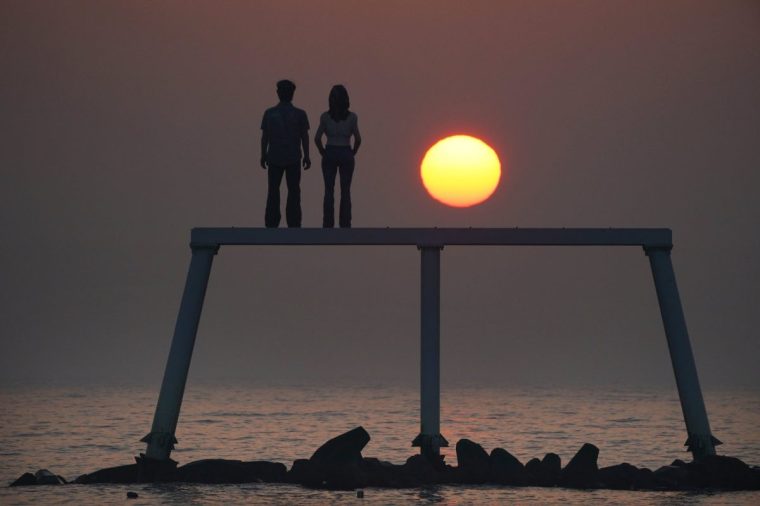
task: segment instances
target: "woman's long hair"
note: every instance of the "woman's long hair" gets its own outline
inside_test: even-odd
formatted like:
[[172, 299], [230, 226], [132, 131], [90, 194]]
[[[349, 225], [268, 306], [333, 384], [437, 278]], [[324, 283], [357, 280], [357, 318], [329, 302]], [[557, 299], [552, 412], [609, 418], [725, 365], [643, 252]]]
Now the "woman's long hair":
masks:
[[332, 87], [329, 96], [329, 116], [336, 122], [344, 120], [348, 117], [350, 104], [348, 92], [343, 85], [336, 85]]

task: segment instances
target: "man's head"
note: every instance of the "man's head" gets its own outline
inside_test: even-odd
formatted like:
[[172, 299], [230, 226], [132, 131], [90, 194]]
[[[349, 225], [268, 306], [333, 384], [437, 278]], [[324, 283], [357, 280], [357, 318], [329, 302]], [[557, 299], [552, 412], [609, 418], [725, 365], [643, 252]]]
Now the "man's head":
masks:
[[281, 80], [277, 82], [277, 94], [280, 100], [284, 102], [291, 102], [293, 98], [296, 87], [292, 81], [288, 80]]

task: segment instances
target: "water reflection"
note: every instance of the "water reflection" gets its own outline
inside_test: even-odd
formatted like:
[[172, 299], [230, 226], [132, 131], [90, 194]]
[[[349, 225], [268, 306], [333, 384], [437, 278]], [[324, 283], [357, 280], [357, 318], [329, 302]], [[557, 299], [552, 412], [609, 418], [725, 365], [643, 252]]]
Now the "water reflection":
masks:
[[[373, 437], [363, 454], [400, 463], [412, 454], [411, 440], [419, 432], [419, 400], [416, 388], [351, 388], [216, 386], [189, 385], [178, 428], [176, 457], [182, 463], [208, 457], [250, 460], [273, 460], [289, 464], [297, 458], [308, 457], [323, 440], [362, 424]], [[465, 436], [480, 443], [489, 451], [496, 446], [506, 448], [523, 462], [551, 451], [560, 455], [565, 463], [586, 440], [600, 446], [600, 466], [624, 462], [654, 468], [688, 456], [683, 449], [684, 429], [677, 397], [672, 391], [515, 389], [443, 389], [442, 394], [442, 430], [453, 446], [444, 450], [447, 462], [456, 464], [453, 442]], [[144, 448], [140, 441], [150, 426], [156, 399], [155, 388], [96, 388], [0, 390], [0, 482], [9, 483], [23, 472], [45, 467], [70, 479], [99, 468], [130, 463]], [[659, 504], [728, 503], [760, 504], [760, 493], [685, 494], [600, 491], [582, 492], [557, 489], [450, 486], [398, 491], [368, 489], [360, 501], [353, 492], [324, 492], [286, 485], [253, 485], [237, 486], [156, 485], [127, 488], [115, 486], [77, 486], [20, 490], [0, 487], [0, 504], [34, 504], [56, 502], [91, 503], [124, 502], [128, 489], [140, 493], [139, 503], [200, 504], [256, 503], [261, 504], [321, 504], [332, 502], [365, 504], [432, 503], [442, 504], [559, 503], [566, 504], [640, 502]], [[715, 434], [726, 443], [719, 450], [760, 465], [760, 395], [757, 391], [706, 392], [705, 396]]]

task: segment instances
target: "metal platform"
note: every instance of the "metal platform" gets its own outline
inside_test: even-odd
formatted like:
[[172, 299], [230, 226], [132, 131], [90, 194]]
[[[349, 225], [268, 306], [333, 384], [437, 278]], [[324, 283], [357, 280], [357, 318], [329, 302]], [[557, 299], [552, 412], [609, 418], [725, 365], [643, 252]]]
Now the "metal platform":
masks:
[[297, 228], [291, 229], [233, 228], [194, 228], [191, 234], [192, 257], [151, 431], [143, 440], [147, 443], [147, 451], [138, 459], [143, 475], [148, 476], [171, 464], [170, 454], [176, 442], [175, 432], [213, 258], [222, 246], [415, 246], [421, 251], [420, 380], [420, 432], [412, 444], [420, 447], [423, 454], [435, 458], [439, 456], [440, 447], [449, 445], [440, 432], [440, 253], [445, 246], [641, 246], [649, 258], [687, 431], [686, 444], [695, 457], [714, 454], [717, 441], [711, 433], [671, 261], [672, 233], [668, 228], [363, 228], [345, 229]]
[[191, 233], [191, 244], [212, 246], [233, 245], [344, 245], [348, 246], [369, 245], [423, 245], [502, 246], [632, 246], [671, 248], [672, 244], [672, 230], [665, 228], [447, 228], [352, 228], [348, 229], [296, 228], [273, 229], [261, 228], [233, 228], [194, 228]]

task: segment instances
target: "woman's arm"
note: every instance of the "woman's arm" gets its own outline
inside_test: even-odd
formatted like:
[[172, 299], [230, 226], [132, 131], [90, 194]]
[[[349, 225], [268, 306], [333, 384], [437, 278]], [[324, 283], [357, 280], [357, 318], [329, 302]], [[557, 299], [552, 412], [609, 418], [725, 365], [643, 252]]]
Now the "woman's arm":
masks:
[[362, 142], [361, 134], [360, 134], [358, 126], [358, 116], [359, 115], [355, 116], [353, 136], [354, 136], [354, 145], [352, 150], [354, 155], [356, 155]]
[[322, 137], [325, 131], [324, 121], [323, 120], [323, 116], [321, 116], [319, 125], [315, 135], [314, 141], [316, 145], [317, 149], [321, 156], [324, 156], [325, 152], [325, 149], [322, 143]]

